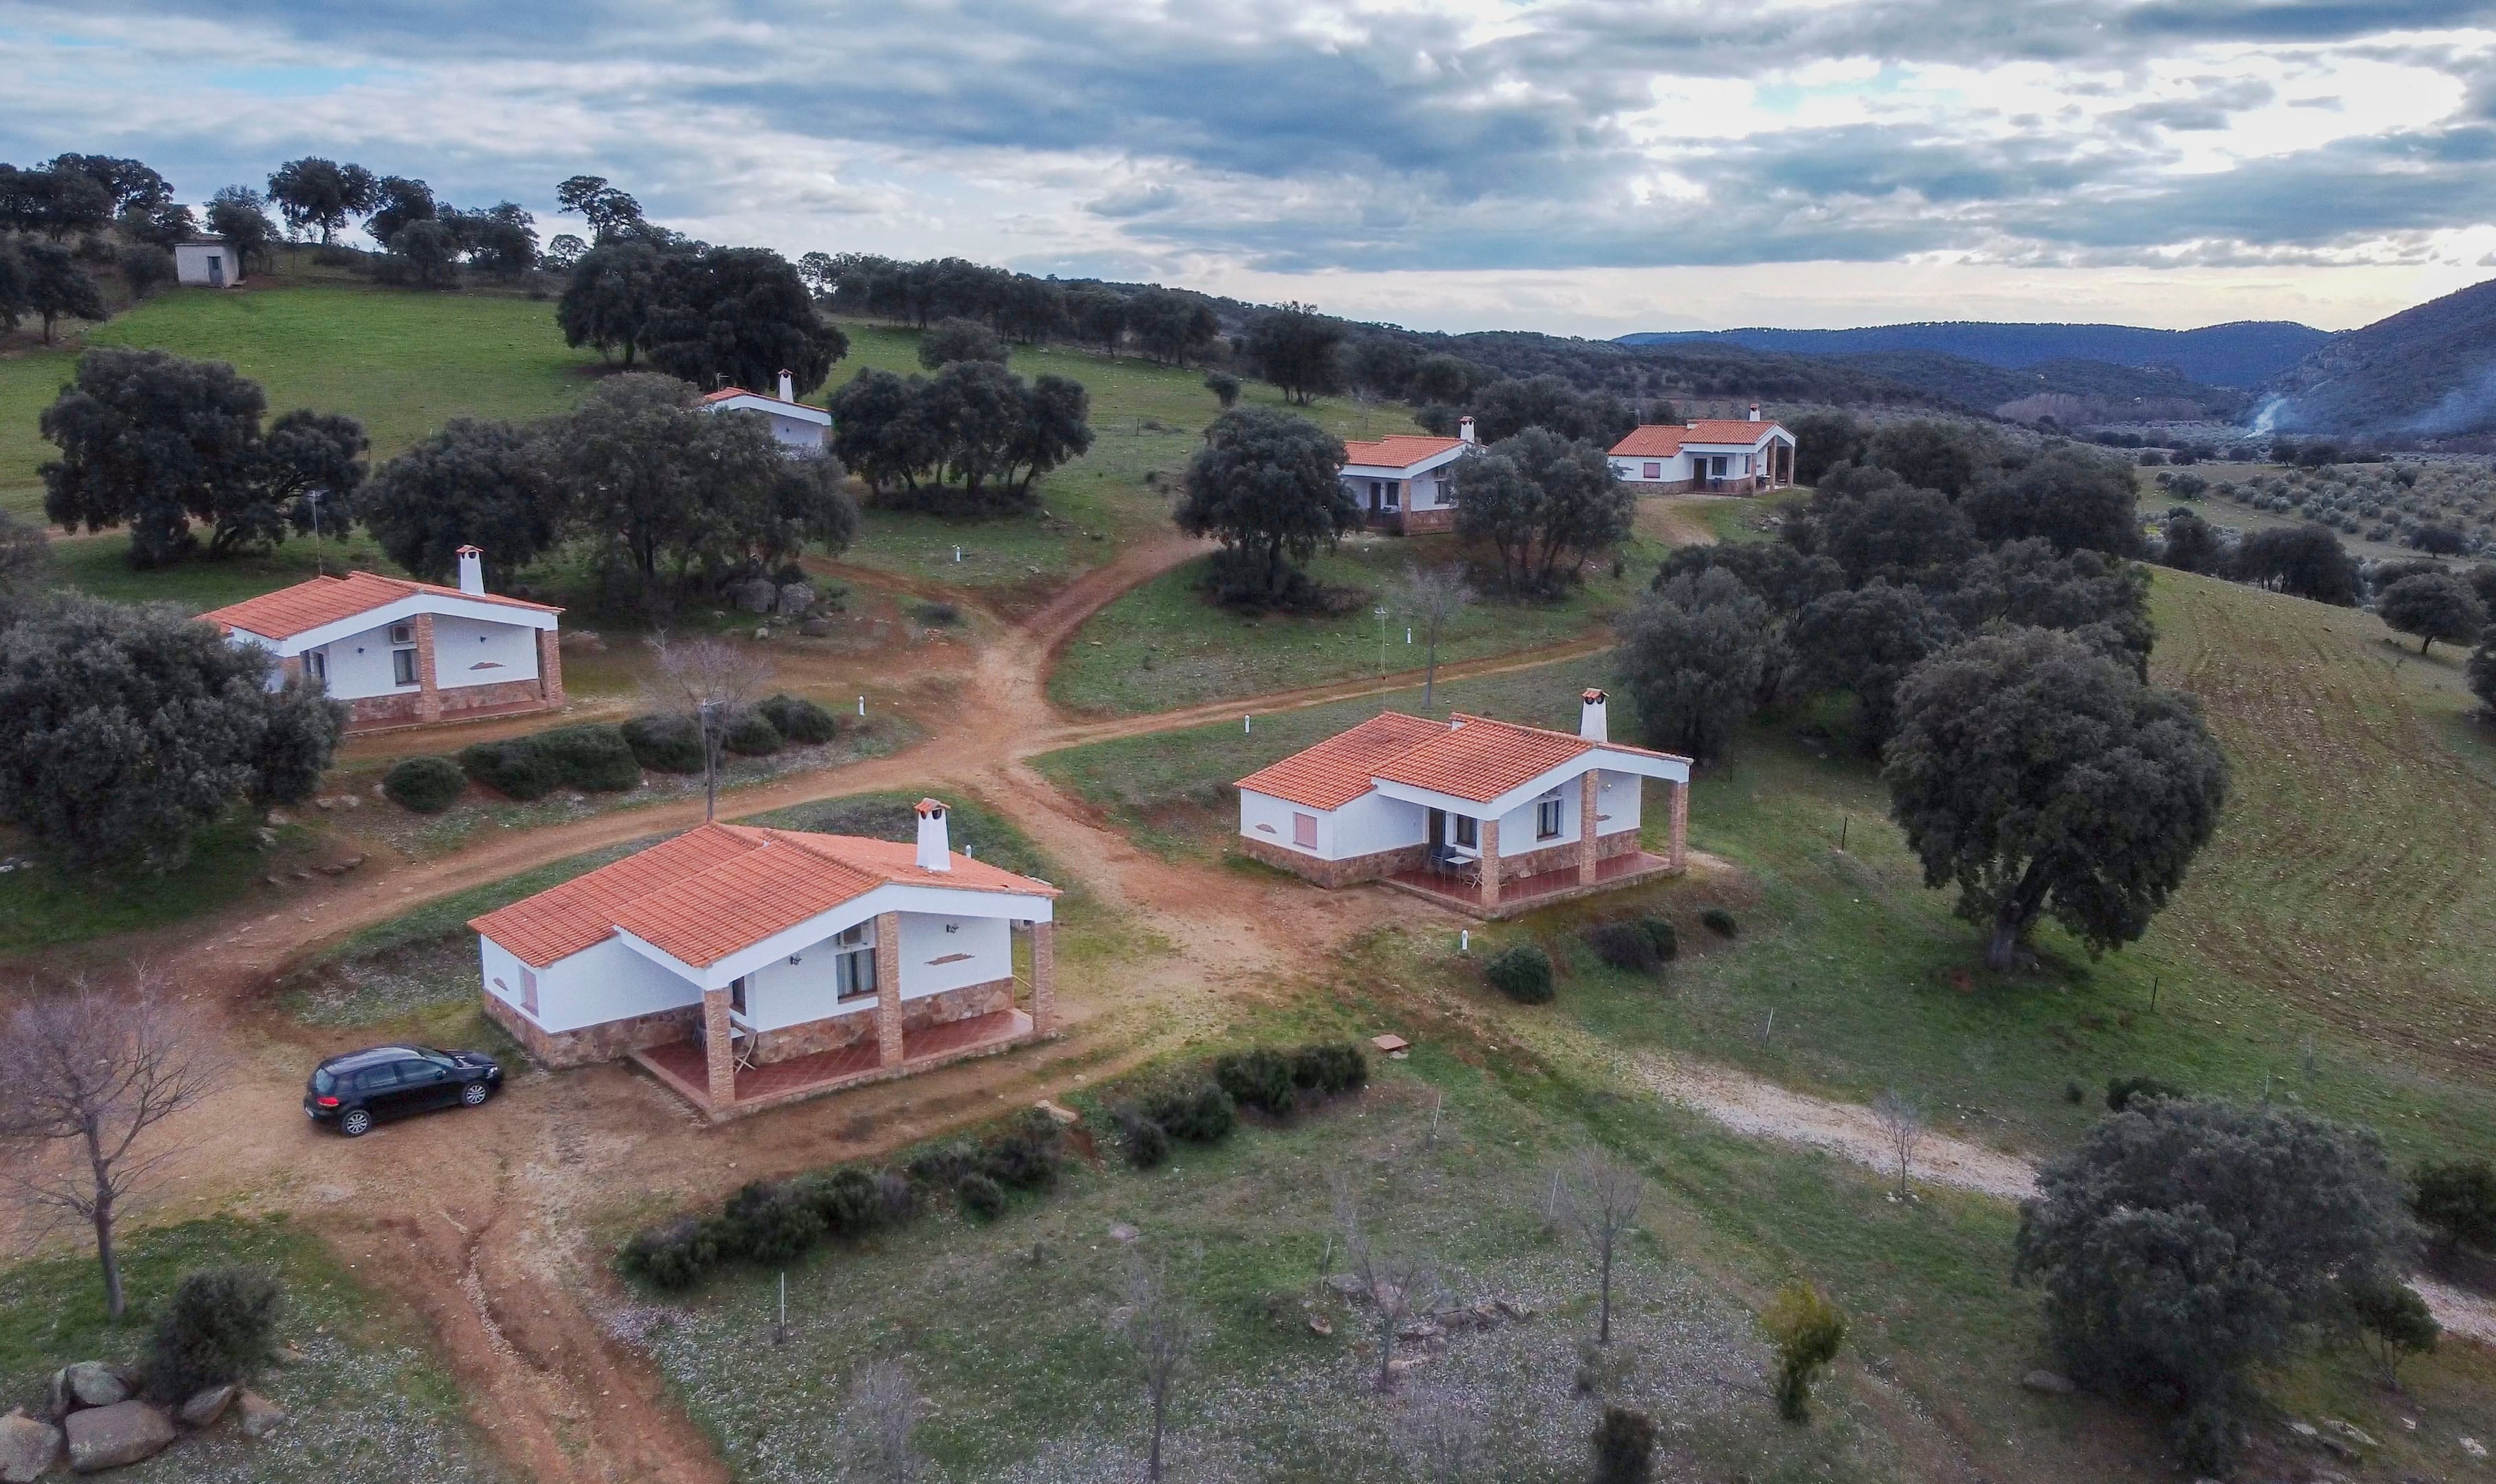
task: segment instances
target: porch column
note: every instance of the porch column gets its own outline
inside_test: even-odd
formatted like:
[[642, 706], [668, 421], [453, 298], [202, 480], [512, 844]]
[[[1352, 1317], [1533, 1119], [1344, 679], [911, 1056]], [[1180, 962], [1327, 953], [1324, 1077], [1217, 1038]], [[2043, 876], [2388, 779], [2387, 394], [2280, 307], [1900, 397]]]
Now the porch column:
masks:
[[1686, 841], [1688, 811], [1689, 784], [1685, 782], [1670, 783], [1669, 863], [1673, 870], [1682, 870], [1686, 865]]
[[1480, 820], [1480, 837], [1481, 903], [1485, 908], [1496, 908], [1500, 899], [1499, 821], [1493, 818]]
[[537, 631], [541, 696], [549, 703], [559, 705], [565, 697], [558, 631], [553, 630]]
[[1590, 885], [1596, 883], [1598, 869], [1597, 837], [1600, 770], [1590, 769], [1581, 776], [1579, 819], [1578, 871], [1580, 884]]
[[874, 949], [877, 990], [876, 1022], [880, 1065], [888, 1067], [899, 1066], [905, 1058], [901, 1003], [900, 918], [898, 912], [880, 913], [875, 920], [876, 944]]
[[1032, 998], [1030, 1013], [1035, 1034], [1048, 1034], [1054, 1026], [1054, 974], [1053, 921], [1034, 921], [1030, 927]]
[[726, 987], [703, 991], [702, 1003], [708, 1095], [713, 1111], [728, 1109], [735, 1100], [734, 1073], [735, 1063], [731, 1017], [732, 989]]
[[442, 715], [442, 702], [438, 687], [433, 614], [423, 613], [416, 616], [413, 624], [420, 690], [419, 719], [427, 723], [439, 721]]

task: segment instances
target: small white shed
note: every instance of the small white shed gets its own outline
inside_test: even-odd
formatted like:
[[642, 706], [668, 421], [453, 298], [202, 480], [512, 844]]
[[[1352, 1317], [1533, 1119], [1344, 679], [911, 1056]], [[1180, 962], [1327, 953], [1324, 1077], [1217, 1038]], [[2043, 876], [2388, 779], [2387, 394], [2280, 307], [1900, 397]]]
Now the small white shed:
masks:
[[237, 287], [243, 279], [238, 252], [227, 239], [216, 237], [204, 237], [178, 243], [174, 248], [179, 284], [215, 288]]

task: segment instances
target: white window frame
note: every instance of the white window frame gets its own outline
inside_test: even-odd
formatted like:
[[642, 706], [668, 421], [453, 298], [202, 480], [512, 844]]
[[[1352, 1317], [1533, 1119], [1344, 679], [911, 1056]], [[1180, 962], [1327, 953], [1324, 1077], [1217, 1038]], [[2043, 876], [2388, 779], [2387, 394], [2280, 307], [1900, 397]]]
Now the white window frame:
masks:
[[835, 1004], [878, 997], [878, 980], [875, 959], [876, 938], [872, 918], [836, 933], [829, 941], [834, 954]]
[[1537, 801], [1537, 831], [1539, 840], [1558, 839], [1564, 827], [1563, 800], [1555, 794]]

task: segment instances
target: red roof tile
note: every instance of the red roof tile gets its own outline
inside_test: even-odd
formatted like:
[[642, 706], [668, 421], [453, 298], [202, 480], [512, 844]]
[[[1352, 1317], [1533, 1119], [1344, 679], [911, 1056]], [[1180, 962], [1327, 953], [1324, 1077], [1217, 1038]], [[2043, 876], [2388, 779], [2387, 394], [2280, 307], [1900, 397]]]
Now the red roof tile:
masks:
[[1608, 450], [1612, 456], [1657, 458], [1671, 457], [1679, 452], [1685, 429], [1676, 425], [1642, 425], [1636, 428]]
[[1783, 432], [1782, 426], [1772, 420], [1754, 421], [1739, 419], [1698, 419], [1684, 425], [1639, 425], [1608, 450], [1613, 457], [1660, 458], [1675, 456], [1686, 444], [1754, 446], [1771, 430]]
[[1281, 759], [1237, 782], [1237, 787], [1313, 808], [1334, 810], [1371, 790], [1378, 767], [1449, 728], [1444, 724], [1388, 711], [1306, 750]]
[[889, 882], [1055, 897], [1057, 888], [954, 852], [950, 872], [926, 872], [916, 865], [916, 846], [870, 839], [712, 823], [473, 920], [468, 925], [540, 969], [602, 941], [620, 927], [687, 964], [706, 966]]
[[320, 576], [201, 614], [201, 618], [230, 631], [238, 629], [270, 639], [283, 639], [419, 595], [432, 595], [552, 613], [562, 612], [561, 608], [490, 594], [468, 594], [452, 588], [358, 571], [339, 577]]
[[1377, 441], [1346, 443], [1346, 464], [1403, 469], [1463, 447], [1463, 441], [1457, 438], [1416, 435], [1393, 435]]
[[1685, 426], [1684, 442], [1747, 446], [1755, 445], [1770, 431], [1786, 431], [1772, 419], [1754, 421], [1742, 418], [1726, 419], [1694, 419]]
[[1378, 778], [1479, 802], [1488, 802], [1551, 768], [1592, 750], [1596, 744], [1569, 733], [1459, 714], [1452, 719], [1462, 725], [1440, 729], [1440, 733], [1377, 769]]

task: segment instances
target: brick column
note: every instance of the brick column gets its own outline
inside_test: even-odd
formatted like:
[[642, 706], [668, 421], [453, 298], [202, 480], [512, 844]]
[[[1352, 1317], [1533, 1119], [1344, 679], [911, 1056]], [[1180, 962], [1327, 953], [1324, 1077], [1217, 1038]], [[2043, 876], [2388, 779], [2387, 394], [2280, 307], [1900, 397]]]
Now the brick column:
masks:
[[900, 918], [897, 912], [885, 912], [875, 918], [875, 958], [877, 984], [876, 1027], [880, 1064], [887, 1067], [899, 1066], [905, 1058], [901, 1001]]
[[420, 688], [418, 718], [423, 722], [438, 722], [442, 714], [442, 704], [438, 686], [433, 617], [430, 613], [415, 616], [413, 629], [418, 659], [417, 664]]
[[1486, 908], [1496, 908], [1500, 899], [1499, 821], [1495, 819], [1484, 819], [1480, 823], [1481, 904]]
[[1689, 783], [1669, 783], [1670, 798], [1669, 839], [1668, 860], [1671, 868], [1678, 870], [1686, 867], [1686, 842], [1688, 812]]
[[537, 639], [541, 693], [542, 698], [551, 705], [560, 705], [564, 699], [564, 686], [558, 631], [549, 629], [537, 632]]
[[732, 1025], [730, 1020], [732, 990], [723, 987], [703, 991], [702, 1003], [709, 1099], [714, 1110], [727, 1110], [735, 1100], [734, 1077], [735, 1064]]
[[1600, 769], [1590, 769], [1581, 776], [1579, 819], [1578, 871], [1580, 883], [1588, 885], [1596, 883], [1598, 871], [1597, 836], [1600, 780]]
[[1035, 1034], [1048, 1034], [1054, 1027], [1054, 971], [1053, 921], [1034, 921], [1030, 930], [1032, 997], [1030, 1013]]

